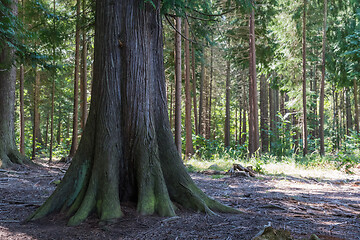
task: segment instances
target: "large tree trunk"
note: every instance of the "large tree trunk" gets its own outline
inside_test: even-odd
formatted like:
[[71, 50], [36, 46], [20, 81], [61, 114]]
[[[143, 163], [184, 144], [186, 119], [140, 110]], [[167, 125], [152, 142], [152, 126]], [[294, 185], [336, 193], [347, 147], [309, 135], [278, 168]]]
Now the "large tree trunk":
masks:
[[[0, 168], [5, 168], [10, 166], [14, 163], [21, 164], [27, 161], [20, 153], [15, 143], [14, 123], [15, 103], [15, 95], [16, 73], [16, 69], [14, 65], [14, 53], [16, 52], [5, 43], [0, 50], [0, 64], [1, 68], [0, 73], [0, 139]], [[17, 16], [17, 6], [16, 8], [17, 1], [11, 1], [10, 3], [4, 2], [4, 7], [11, 9], [13, 13], [13, 15]], [[2, 17], [2, 13], [0, 13], [0, 17]]]
[[91, 212], [96, 212], [102, 222], [122, 217], [120, 201], [137, 201], [137, 209], [140, 214], [151, 214], [156, 213], [162, 216], [173, 216], [175, 213], [172, 201], [191, 209], [208, 212], [212, 210], [227, 212], [234, 212], [235, 210], [220, 204], [206, 196], [194, 183], [186, 171], [175, 145], [169, 124], [166, 100], [162, 45], [162, 31], [160, 12], [160, 0], [152, 1], [156, 6], [156, 10], [152, 5], [141, 0], [114, 1], [110, 0], [97, 0], [96, 8], [94, 74], [91, 104], [88, 120], [77, 152], [65, 176], [53, 194], [29, 219], [37, 219], [53, 212], [61, 211], [70, 216], [69, 225], [80, 224]]
[[175, 34], [175, 74], [176, 78], [175, 97], [175, 143], [177, 147], [178, 151], [181, 157], [182, 148], [181, 133], [181, 96], [182, 82], [181, 55], [181, 19], [180, 17], [176, 17], [176, 30], [177, 30]]
[[303, 129], [302, 133], [303, 147], [303, 153], [304, 157], [307, 153], [308, 149], [308, 143], [307, 138], [308, 134], [307, 127], [307, 116], [306, 95], [306, 4], [307, 0], [303, 0], [303, 25], [302, 48], [302, 52], [303, 72], [302, 86], [303, 92]]
[[252, 9], [249, 20], [250, 33], [249, 34], [249, 44], [250, 46], [249, 51], [250, 55], [249, 62], [249, 152], [250, 158], [259, 148], [259, 137], [258, 114], [257, 90], [256, 69], [256, 64], [255, 41], [255, 22], [254, 9]]
[[224, 139], [224, 143], [225, 147], [230, 147], [230, 62], [231, 61], [227, 60], [226, 81], [226, 109], [225, 118]]
[[268, 128], [269, 124], [269, 115], [268, 106], [269, 98], [268, 89], [269, 89], [267, 81], [265, 75], [261, 75], [260, 80], [260, 108], [261, 112], [260, 119], [260, 129], [261, 135], [260, 133], [261, 139], [261, 148], [263, 153], [268, 152], [269, 146]]
[[76, 14], [77, 12], [76, 21], [76, 30], [75, 39], [76, 43], [75, 50], [75, 59], [74, 80], [74, 96], [73, 117], [73, 128], [72, 143], [69, 155], [69, 157], [73, 157], [77, 149], [78, 145], [78, 119], [79, 97], [79, 80], [80, 58], [80, 4], [80, 0], [77, 0], [77, 9]]
[[[193, 144], [192, 139], [192, 134], [191, 113], [191, 95], [190, 88], [191, 90], [190, 79], [190, 51], [189, 40], [186, 40], [185, 41], [185, 117], [186, 139], [186, 151], [185, 156], [187, 159], [191, 157], [190, 156], [194, 154]], [[189, 26], [187, 20], [185, 23], [185, 38], [189, 39]]]

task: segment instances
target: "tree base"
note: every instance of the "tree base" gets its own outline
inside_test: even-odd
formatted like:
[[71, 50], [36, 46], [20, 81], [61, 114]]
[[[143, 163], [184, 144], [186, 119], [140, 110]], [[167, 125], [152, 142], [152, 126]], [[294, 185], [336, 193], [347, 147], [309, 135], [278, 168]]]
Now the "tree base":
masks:
[[18, 150], [2, 151], [0, 149], [0, 168], [8, 168], [14, 165], [14, 164], [18, 164], [22, 165], [23, 164], [28, 164], [32, 162], [29, 160], [24, 156], [22, 156]]

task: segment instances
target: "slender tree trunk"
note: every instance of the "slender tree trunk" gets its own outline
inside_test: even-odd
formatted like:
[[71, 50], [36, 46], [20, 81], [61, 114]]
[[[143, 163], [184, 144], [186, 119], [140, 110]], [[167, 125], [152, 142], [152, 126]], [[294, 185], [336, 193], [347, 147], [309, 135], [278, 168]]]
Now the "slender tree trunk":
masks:
[[182, 148], [181, 135], [181, 98], [182, 80], [182, 76], [181, 61], [182, 63], [181, 54], [181, 34], [180, 36], [181, 28], [181, 19], [180, 17], [176, 17], [176, 28], [177, 30], [175, 34], [175, 52], [176, 50], [175, 69], [176, 83], [175, 92], [175, 143], [177, 147], [178, 151], [181, 157]]
[[[194, 153], [192, 138], [192, 134], [191, 113], [191, 94], [190, 89], [191, 91], [190, 78], [190, 50], [189, 41], [185, 39], [185, 96], [185, 109], [185, 117], [186, 139], [186, 151], [185, 156], [188, 160]], [[185, 36], [188, 40], [189, 38], [189, 28], [187, 20], [185, 23]]]
[[197, 135], [199, 134], [198, 119], [197, 108], [196, 91], [196, 74], [195, 69], [196, 65], [195, 58], [195, 49], [193, 45], [192, 46], [192, 83], [193, 101], [193, 106], [194, 118], [195, 134]]
[[235, 111], [235, 143], [239, 142], [238, 141], [238, 109], [236, 106]]
[[241, 102], [239, 99], [239, 116], [238, 114], [239, 123], [238, 138], [237, 143], [238, 141], [239, 145], [242, 145], [242, 109]]
[[20, 96], [20, 152], [23, 156], [25, 153], [25, 126], [24, 107], [24, 66], [25, 65], [21, 64], [20, 69], [20, 90], [19, 88]]
[[46, 121], [45, 134], [44, 147], [47, 148], [48, 144], [48, 136], [49, 124], [49, 120], [50, 116], [49, 118], [49, 113], [47, 113]]
[[75, 60], [74, 81], [74, 97], [73, 118], [73, 128], [72, 143], [70, 151], [69, 156], [71, 159], [73, 157], [77, 149], [78, 145], [78, 119], [79, 97], [79, 79], [80, 57], [80, 8], [81, 4], [80, 0], [77, 0], [76, 7], [77, 5], [76, 15], [77, 13], [76, 22], [76, 30], [75, 39], [76, 43], [75, 50]]
[[351, 108], [350, 97], [349, 90], [348, 87], [345, 91], [346, 103], [346, 107], [345, 105], [346, 111], [346, 134], [349, 135], [350, 135], [350, 130], [352, 130], [352, 115]]
[[244, 107], [243, 110], [243, 117], [242, 124], [243, 124], [242, 128], [241, 141], [241, 145], [245, 144], [247, 136], [247, 130], [246, 126], [247, 127], [246, 123], [247, 121], [246, 114], [247, 110], [246, 112], [246, 107]]
[[269, 98], [268, 89], [269, 89], [265, 75], [261, 75], [260, 80], [260, 103], [261, 117], [260, 121], [261, 135], [261, 141], [262, 151], [263, 153], [268, 152], [269, 146], [268, 128], [269, 124], [269, 120], [268, 103], [269, 101], [268, 96]]
[[250, 158], [259, 148], [259, 137], [258, 114], [257, 90], [256, 69], [256, 64], [255, 41], [255, 22], [254, 9], [252, 9], [249, 20], [250, 31], [249, 36], [250, 36], [249, 43], [250, 47], [249, 54], [250, 52], [249, 67], [249, 76], [250, 74], [249, 81], [249, 152]]
[[[20, 73], [19, 86], [19, 90], [20, 100], [19, 98], [20, 111], [19, 116], [20, 114], [20, 146], [19, 144], [20, 153], [23, 155], [25, 155], [25, 126], [24, 107], [24, 88], [25, 70], [23, 62], [20, 66]], [[23, 23], [25, 22], [25, 18], [24, 17], [25, 13], [24, 6], [25, 0], [22, 0], [21, 2], [23, 9], [22, 15], [23, 15], [22, 19]]]
[[172, 83], [170, 83], [170, 114], [169, 112], [170, 116], [170, 125], [173, 130], [174, 127], [174, 100], [175, 96], [174, 98], [175, 93], [174, 84]]
[[[161, 216], [175, 216], [173, 200], [186, 208], [210, 213], [214, 211], [227, 212], [238, 212], [209, 198], [196, 186], [183, 165], [170, 130], [165, 92], [165, 79], [163, 62], [160, 0], [153, 0], [152, 4], [139, 0], [125, 0], [121, 1], [105, 0], [96, 0], [94, 77], [90, 110], [88, 120], [77, 151], [67, 172], [58, 187], [44, 204], [29, 219], [38, 219], [51, 213], [62, 212], [66, 216], [71, 216], [68, 225], [76, 225], [82, 222], [92, 213], [96, 213], [102, 222], [113, 221], [122, 216], [121, 202], [136, 201], [137, 210], [141, 215], [157, 214]], [[117, 33], [121, 33], [127, 30], [121, 41], [124, 45], [120, 48]], [[113, 65], [114, 61], [120, 65]]]
[[210, 79], [209, 90], [209, 94], [208, 105], [209, 103], [208, 110], [208, 118], [207, 131], [206, 129], [207, 134], [206, 134], [210, 140], [211, 136], [211, 123], [212, 105], [212, 100], [213, 82], [213, 59], [214, 51], [212, 46], [210, 50], [211, 51], [210, 56]]
[[58, 115], [58, 125], [57, 134], [56, 138], [57, 144], [60, 144], [61, 140], [61, 135], [62, 119], [61, 106], [59, 106]]
[[225, 124], [224, 143], [225, 147], [230, 147], [230, 60], [227, 60], [226, 80], [226, 107], [225, 120]]
[[307, 138], [308, 134], [307, 127], [307, 118], [306, 99], [306, 6], [307, 0], [303, 0], [303, 31], [302, 44], [303, 42], [302, 51], [303, 71], [303, 82], [302, 80], [303, 86], [303, 130], [302, 134], [303, 142], [303, 153], [304, 157], [307, 153], [308, 149], [308, 143]]
[[34, 101], [33, 112], [34, 116], [33, 121], [33, 138], [32, 155], [32, 159], [35, 159], [36, 155], [37, 147], [37, 142], [39, 142], [39, 133], [40, 129], [39, 124], [40, 126], [39, 119], [40, 121], [38, 105], [39, 105], [39, 97], [40, 77], [40, 73], [36, 67], [35, 69], [35, 74], [34, 93]]
[[[81, 102], [80, 100], [81, 118], [81, 128], [83, 132], [86, 123], [87, 117], [87, 34], [86, 30], [83, 26], [82, 29], [82, 58], [81, 65], [80, 86], [80, 95]], [[83, 21], [85, 24], [86, 16], [86, 0], [82, 0], [82, 13]]]
[[204, 136], [203, 127], [203, 107], [204, 89], [205, 69], [205, 64], [204, 62], [206, 58], [205, 55], [205, 49], [203, 49], [204, 57], [202, 62], [201, 63], [201, 71], [200, 88], [199, 106], [199, 121], [198, 125], [199, 133], [200, 135]]
[[209, 81], [209, 77], [207, 73], [207, 69], [205, 68], [204, 88], [203, 86], [204, 93], [204, 100], [203, 119], [203, 123], [202, 127], [203, 127], [202, 131], [204, 134], [205, 139], [210, 139], [210, 136], [208, 135], [209, 123]]
[[[49, 163], [53, 162], [52, 161], [53, 156], [53, 152], [54, 132], [54, 121], [55, 101], [55, 89], [56, 91], [55, 85], [56, 73], [56, 69], [53, 74], [52, 84], [51, 103], [51, 110], [50, 119], [51, 117], [50, 126], [50, 140], [49, 159]], [[55, 42], [53, 42], [53, 64], [55, 67], [55, 61], [56, 53]], [[54, 0], [53, 3], [53, 11], [54, 17], [56, 14], [56, 1]], [[53, 29], [55, 33], [56, 27], [56, 18], [54, 18], [53, 21]]]
[[354, 122], [355, 120], [355, 128], [357, 133], [359, 133], [359, 118], [358, 101], [358, 97], [357, 86], [357, 82], [355, 78], [354, 78], [353, 82], [354, 88], [353, 86], [354, 96], [355, 117]]
[[49, 161], [51, 164], [53, 156], [53, 151], [54, 133], [54, 121], [55, 97], [55, 76], [53, 76], [52, 86], [51, 109], [51, 113], [50, 130], [50, 144]]

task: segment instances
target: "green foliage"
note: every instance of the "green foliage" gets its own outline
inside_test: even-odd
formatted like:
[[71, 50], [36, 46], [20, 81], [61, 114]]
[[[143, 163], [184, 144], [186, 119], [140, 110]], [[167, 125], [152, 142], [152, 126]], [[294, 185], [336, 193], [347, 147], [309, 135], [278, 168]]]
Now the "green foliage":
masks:
[[270, 147], [271, 153], [278, 157], [287, 156], [288, 156], [294, 153], [294, 138], [293, 138], [295, 134], [294, 127], [291, 123], [289, 119], [291, 115], [291, 114], [287, 113], [284, 117], [279, 113], [277, 116], [278, 121], [275, 123], [276, 129], [275, 131], [268, 130], [269, 135], [272, 140], [271, 139]]
[[196, 136], [195, 138], [194, 145], [197, 149], [195, 154], [199, 157], [203, 159], [209, 160], [213, 160], [217, 158], [218, 158], [241, 159], [246, 157], [248, 153], [247, 152], [247, 145], [242, 145], [242, 146], [235, 144], [234, 144], [229, 148], [225, 147], [223, 141], [219, 139], [215, 140], [208, 140], [201, 136]]

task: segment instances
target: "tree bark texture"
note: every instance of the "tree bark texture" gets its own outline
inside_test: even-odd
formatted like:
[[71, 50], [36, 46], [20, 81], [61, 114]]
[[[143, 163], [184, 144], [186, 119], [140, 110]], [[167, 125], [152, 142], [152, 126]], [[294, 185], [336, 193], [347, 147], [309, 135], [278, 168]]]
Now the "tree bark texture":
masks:
[[224, 137], [224, 143], [225, 147], [230, 147], [230, 60], [227, 60], [226, 80], [226, 105], [225, 120]]
[[181, 100], [182, 78], [182, 73], [181, 64], [182, 60], [181, 55], [181, 34], [180, 36], [181, 28], [181, 19], [180, 17], [176, 17], [176, 23], [175, 42], [175, 76], [176, 80], [175, 95], [175, 143], [177, 147], [178, 151], [181, 157], [182, 148], [181, 133]]
[[250, 45], [249, 51], [250, 55], [249, 62], [249, 156], [253, 156], [255, 152], [259, 149], [259, 137], [258, 114], [257, 90], [256, 69], [256, 64], [255, 41], [255, 21], [254, 10], [252, 8], [249, 20], [250, 31], [249, 36], [249, 47]]
[[156, 213], [162, 216], [173, 216], [175, 212], [172, 200], [187, 208], [211, 213], [213, 210], [227, 212], [236, 211], [207, 197], [194, 183], [186, 171], [176, 148], [170, 128], [167, 107], [162, 46], [162, 30], [160, 12], [160, 0], [152, 1], [156, 6], [156, 10], [152, 5], [141, 0], [114, 1], [110, 0], [97, 0], [96, 7], [94, 75], [92, 90], [92, 96], [88, 120], [77, 151], [69, 168], [60, 184], [50, 197], [29, 219], [37, 219], [53, 212], [62, 212], [70, 217], [69, 225], [80, 224], [91, 212], [96, 212], [101, 221], [109, 221], [123, 216], [120, 205], [121, 201], [136, 201], [139, 214], [151, 214]]
[[[11, 48], [5, 43], [0, 50], [0, 64], [1, 68], [0, 75], [0, 141], [0, 168], [5, 168], [10, 166], [15, 163], [20, 164], [28, 162], [20, 153], [15, 143], [14, 123], [15, 103], [16, 69], [14, 65], [15, 58], [14, 60], [15, 51]], [[9, 3], [3, 3], [5, 7], [11, 9], [14, 15], [17, 16], [17, 1], [13, 1]], [[2, 15], [0, 12], [0, 17]]]
[[261, 148], [263, 153], [268, 152], [269, 146], [268, 128], [269, 124], [269, 107], [268, 109], [269, 103], [269, 98], [268, 89], [269, 89], [267, 81], [265, 75], [261, 75], [260, 80], [260, 109], [261, 113], [260, 120], [260, 129], [261, 135], [260, 133], [261, 139]]
[[73, 157], [77, 149], [78, 145], [78, 120], [79, 98], [79, 81], [80, 59], [80, 10], [81, 4], [80, 0], [77, 0], [77, 7], [76, 14], [77, 12], [76, 23], [76, 28], [75, 39], [76, 43], [75, 50], [75, 59], [74, 80], [74, 96], [73, 117], [73, 128], [72, 143], [69, 155], [69, 157]]
[[[82, 31], [82, 50], [81, 65], [80, 86], [80, 97], [81, 127], [81, 128], [83, 132], [86, 122], [88, 113], [87, 112], [87, 50], [87, 33], [85, 28], [83, 26]], [[83, 22], [85, 22], [86, 18], [86, 0], [82, 0], [82, 10]]]
[[306, 91], [306, 6], [307, 0], [303, 0], [303, 26], [302, 31], [303, 29], [302, 42], [302, 52], [303, 72], [302, 86], [303, 96], [303, 127], [302, 131], [303, 149], [303, 153], [304, 157], [307, 153], [308, 149], [308, 143], [307, 138], [308, 134], [307, 127], [307, 120]]
[[185, 39], [185, 118], [186, 140], [186, 151], [185, 155], [187, 159], [189, 159], [191, 155], [195, 154], [194, 153], [192, 138], [192, 134], [191, 113], [191, 95], [190, 74], [190, 48], [189, 39], [189, 26], [187, 20], [185, 23], [185, 37], [188, 39]]

